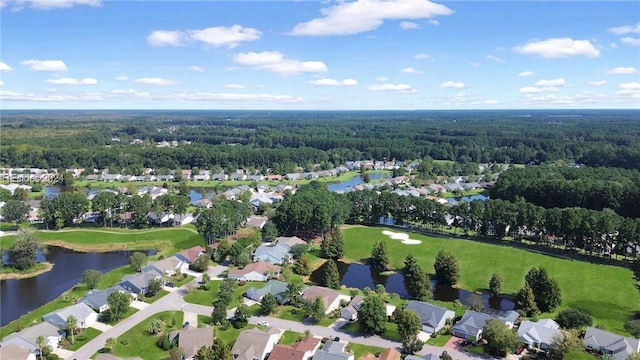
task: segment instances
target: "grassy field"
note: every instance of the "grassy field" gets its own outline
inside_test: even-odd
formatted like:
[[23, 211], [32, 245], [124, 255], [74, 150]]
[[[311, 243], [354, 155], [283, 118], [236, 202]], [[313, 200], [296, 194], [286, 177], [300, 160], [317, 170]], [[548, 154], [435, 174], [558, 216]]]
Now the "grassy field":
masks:
[[[190, 228], [176, 227], [178, 228], [133, 229], [113, 228], [81, 229], [66, 229], [58, 231], [36, 231], [34, 235], [45, 244], [70, 248], [77, 251], [93, 251], [141, 250], [158, 249], [159, 255], [170, 256], [181, 250], [203, 244], [203, 237]], [[3, 249], [5, 239], [3, 238]]]
[[360, 344], [354, 343], [349, 343], [347, 346], [347, 350], [353, 353], [355, 359], [358, 359], [367, 353], [371, 353], [375, 355], [377, 355], [385, 349], [380, 347], [368, 346]]
[[452, 336], [450, 335], [438, 335], [440, 336], [428, 338], [430, 339], [425, 342], [430, 345], [432, 345], [442, 347], [447, 343]]
[[[208, 290], [195, 289], [190, 293], [184, 296], [184, 300], [187, 302], [200, 305], [211, 306], [217, 297], [222, 281], [218, 280], [212, 280], [207, 284]], [[241, 286], [237, 285], [233, 293], [231, 301], [227, 309], [232, 309], [238, 306], [241, 302], [243, 298], [243, 295], [249, 288], [254, 287], [260, 288], [265, 286], [266, 282], [248, 282]]]
[[148, 332], [148, 328], [153, 321], [157, 319], [162, 319], [166, 325], [165, 333], [173, 330], [180, 329], [183, 323], [183, 312], [179, 311], [166, 311], [154, 315], [141, 322], [137, 325], [119, 337], [117, 339], [117, 344], [113, 349], [112, 353], [117, 356], [127, 358], [137, 356], [142, 358], [151, 360], [162, 359], [168, 356], [168, 352], [159, 347], [157, 343], [159, 335], [153, 335]]
[[304, 334], [288, 330], [286, 330], [282, 335], [278, 343], [284, 345], [291, 345], [297, 342], [305, 336]]
[[[396, 341], [401, 341], [401, 337], [398, 331], [397, 324], [391, 322], [387, 322], [386, 327], [386, 331], [378, 336], [389, 340]], [[360, 325], [356, 322], [351, 322], [353, 323], [348, 323], [340, 328], [343, 330], [355, 333], [360, 333], [361, 329]]]
[[87, 328], [79, 335], [75, 336], [75, 343], [69, 346], [68, 350], [77, 351], [81, 347], [102, 333], [102, 332], [96, 329], [92, 328]]
[[351, 227], [344, 230], [345, 248], [345, 260], [364, 262], [369, 256], [374, 243], [379, 240], [386, 240], [392, 268], [399, 269], [403, 266], [403, 260], [410, 253], [417, 257], [419, 263], [428, 273], [433, 274], [433, 262], [437, 253], [443, 249], [452, 253], [460, 261], [461, 277], [458, 286], [468, 290], [486, 290], [493, 271], [501, 273], [503, 278], [503, 292], [508, 295], [514, 295], [524, 285], [524, 277], [531, 267], [543, 266], [552, 278], [557, 280], [562, 292], [562, 306], [552, 314], [544, 314], [540, 317], [553, 316], [559, 311], [568, 307], [583, 309], [594, 317], [594, 323], [603, 325], [607, 331], [628, 335], [623, 327], [624, 322], [635, 312], [640, 311], [640, 294], [634, 287], [632, 271], [624, 268], [564, 259], [510, 247], [450, 238], [439, 238], [410, 233], [410, 238], [422, 241], [420, 245], [406, 245], [397, 240], [393, 240], [382, 234], [383, 230], [398, 232], [403, 230], [374, 227]]

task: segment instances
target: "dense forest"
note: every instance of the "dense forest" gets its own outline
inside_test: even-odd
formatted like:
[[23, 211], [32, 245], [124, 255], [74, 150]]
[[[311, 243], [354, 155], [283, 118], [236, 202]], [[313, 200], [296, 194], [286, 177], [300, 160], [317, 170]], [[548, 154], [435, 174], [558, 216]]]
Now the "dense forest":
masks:
[[[228, 169], [243, 168], [272, 168], [277, 173], [310, 163], [328, 166], [350, 160], [372, 159], [381, 160], [411, 160], [429, 157], [438, 160], [451, 160], [461, 163], [540, 163], [560, 161], [580, 163], [590, 166], [611, 166], [632, 169], [640, 169], [640, 124], [638, 111], [561, 110], [547, 111], [522, 110], [518, 111], [451, 111], [343, 112], [320, 111], [308, 112], [156, 111], [4, 111], [1, 127], [0, 165], [16, 167], [64, 168], [77, 166], [88, 168], [117, 168], [122, 171], [134, 172], [145, 167], [170, 169], [195, 167]], [[179, 146], [171, 148], [156, 147], [160, 141], [178, 141]]]

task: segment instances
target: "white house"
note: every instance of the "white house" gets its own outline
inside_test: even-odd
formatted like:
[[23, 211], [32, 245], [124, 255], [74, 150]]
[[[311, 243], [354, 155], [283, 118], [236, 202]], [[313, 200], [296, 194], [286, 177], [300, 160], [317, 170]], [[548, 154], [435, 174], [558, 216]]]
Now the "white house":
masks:
[[43, 316], [44, 321], [56, 326], [61, 329], [65, 329], [67, 326], [67, 319], [72, 315], [76, 318], [78, 328], [86, 328], [97, 321], [98, 313], [96, 312], [83, 302], [81, 302], [62, 309], [54, 311]]
[[518, 338], [522, 340], [528, 347], [542, 350], [546, 350], [549, 348], [553, 341], [554, 336], [560, 334], [560, 326], [554, 321], [550, 319], [542, 319], [536, 322], [528, 321], [523, 321], [520, 325], [517, 332]]

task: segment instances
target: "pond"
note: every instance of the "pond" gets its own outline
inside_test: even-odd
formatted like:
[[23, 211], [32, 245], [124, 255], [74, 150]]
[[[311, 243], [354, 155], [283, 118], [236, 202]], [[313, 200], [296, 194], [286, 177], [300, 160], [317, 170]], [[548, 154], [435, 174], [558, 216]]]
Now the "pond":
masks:
[[[327, 185], [329, 190], [335, 192], [344, 192], [353, 190], [353, 187], [365, 183], [363, 177], [359, 175], [353, 177], [348, 180], [341, 182]], [[370, 173], [369, 176], [371, 181], [382, 178], [386, 175], [383, 173]]]
[[[31, 278], [4, 280], [0, 281], [0, 326], [3, 326], [25, 314], [51, 301], [81, 281], [81, 275], [84, 270], [89, 269], [99, 270], [103, 273], [128, 264], [130, 252], [126, 251], [95, 253], [82, 253], [58, 247], [49, 246], [46, 260], [54, 264], [52, 270]], [[44, 261], [44, 257], [40, 255], [38, 261]]]
[[[404, 285], [404, 278], [402, 274], [398, 273], [387, 275], [381, 275], [379, 270], [372, 268], [368, 265], [364, 264], [350, 264], [342, 262], [337, 262], [338, 269], [340, 274], [341, 284], [349, 288], [356, 288], [361, 289], [368, 288], [374, 291], [377, 284], [382, 284], [388, 293], [395, 293], [404, 298], [410, 297]], [[498, 310], [510, 310], [514, 309], [515, 305], [512, 300], [497, 296], [493, 296], [487, 293], [476, 293], [447, 286], [438, 284], [432, 280], [432, 287], [433, 299], [443, 301], [448, 301], [452, 302], [458, 300], [464, 304], [468, 305], [472, 295], [476, 294], [481, 296], [485, 307]], [[321, 282], [324, 269], [324, 265], [312, 273], [310, 277], [311, 281], [317, 284]]]

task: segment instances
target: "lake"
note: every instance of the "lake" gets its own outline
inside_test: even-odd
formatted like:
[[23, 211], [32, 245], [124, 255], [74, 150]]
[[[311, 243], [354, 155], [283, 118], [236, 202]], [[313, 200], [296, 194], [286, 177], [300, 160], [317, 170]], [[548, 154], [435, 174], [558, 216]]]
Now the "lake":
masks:
[[[372, 268], [366, 264], [351, 264], [338, 261], [337, 264], [341, 280], [341, 284], [349, 288], [356, 288], [361, 289], [368, 288], [374, 291], [377, 284], [382, 284], [388, 293], [395, 293], [404, 298], [410, 298], [404, 284], [404, 278], [401, 273], [397, 273], [390, 275], [381, 275], [379, 270]], [[510, 310], [514, 309], [515, 305], [512, 300], [496, 296], [486, 293], [475, 292], [454, 288], [450, 286], [442, 285], [432, 281], [432, 287], [433, 299], [452, 302], [458, 300], [468, 306], [472, 295], [476, 294], [481, 296], [485, 307], [498, 310]], [[321, 281], [324, 270], [324, 264], [310, 275], [310, 280], [318, 285]]]
[[[361, 175], [352, 177], [351, 179], [341, 182], [327, 185], [329, 190], [335, 192], [344, 192], [353, 190], [352, 188], [358, 185], [365, 183]], [[369, 176], [371, 181], [382, 178], [386, 175], [383, 173], [370, 173]]]
[[[58, 247], [49, 246], [46, 260], [54, 264], [52, 270], [31, 278], [4, 280], [0, 281], [0, 326], [3, 326], [25, 314], [53, 300], [81, 281], [81, 275], [84, 270], [91, 269], [99, 270], [103, 273], [128, 264], [130, 252], [125, 251], [98, 253], [82, 253]], [[38, 261], [43, 261], [44, 257], [40, 256]]]

